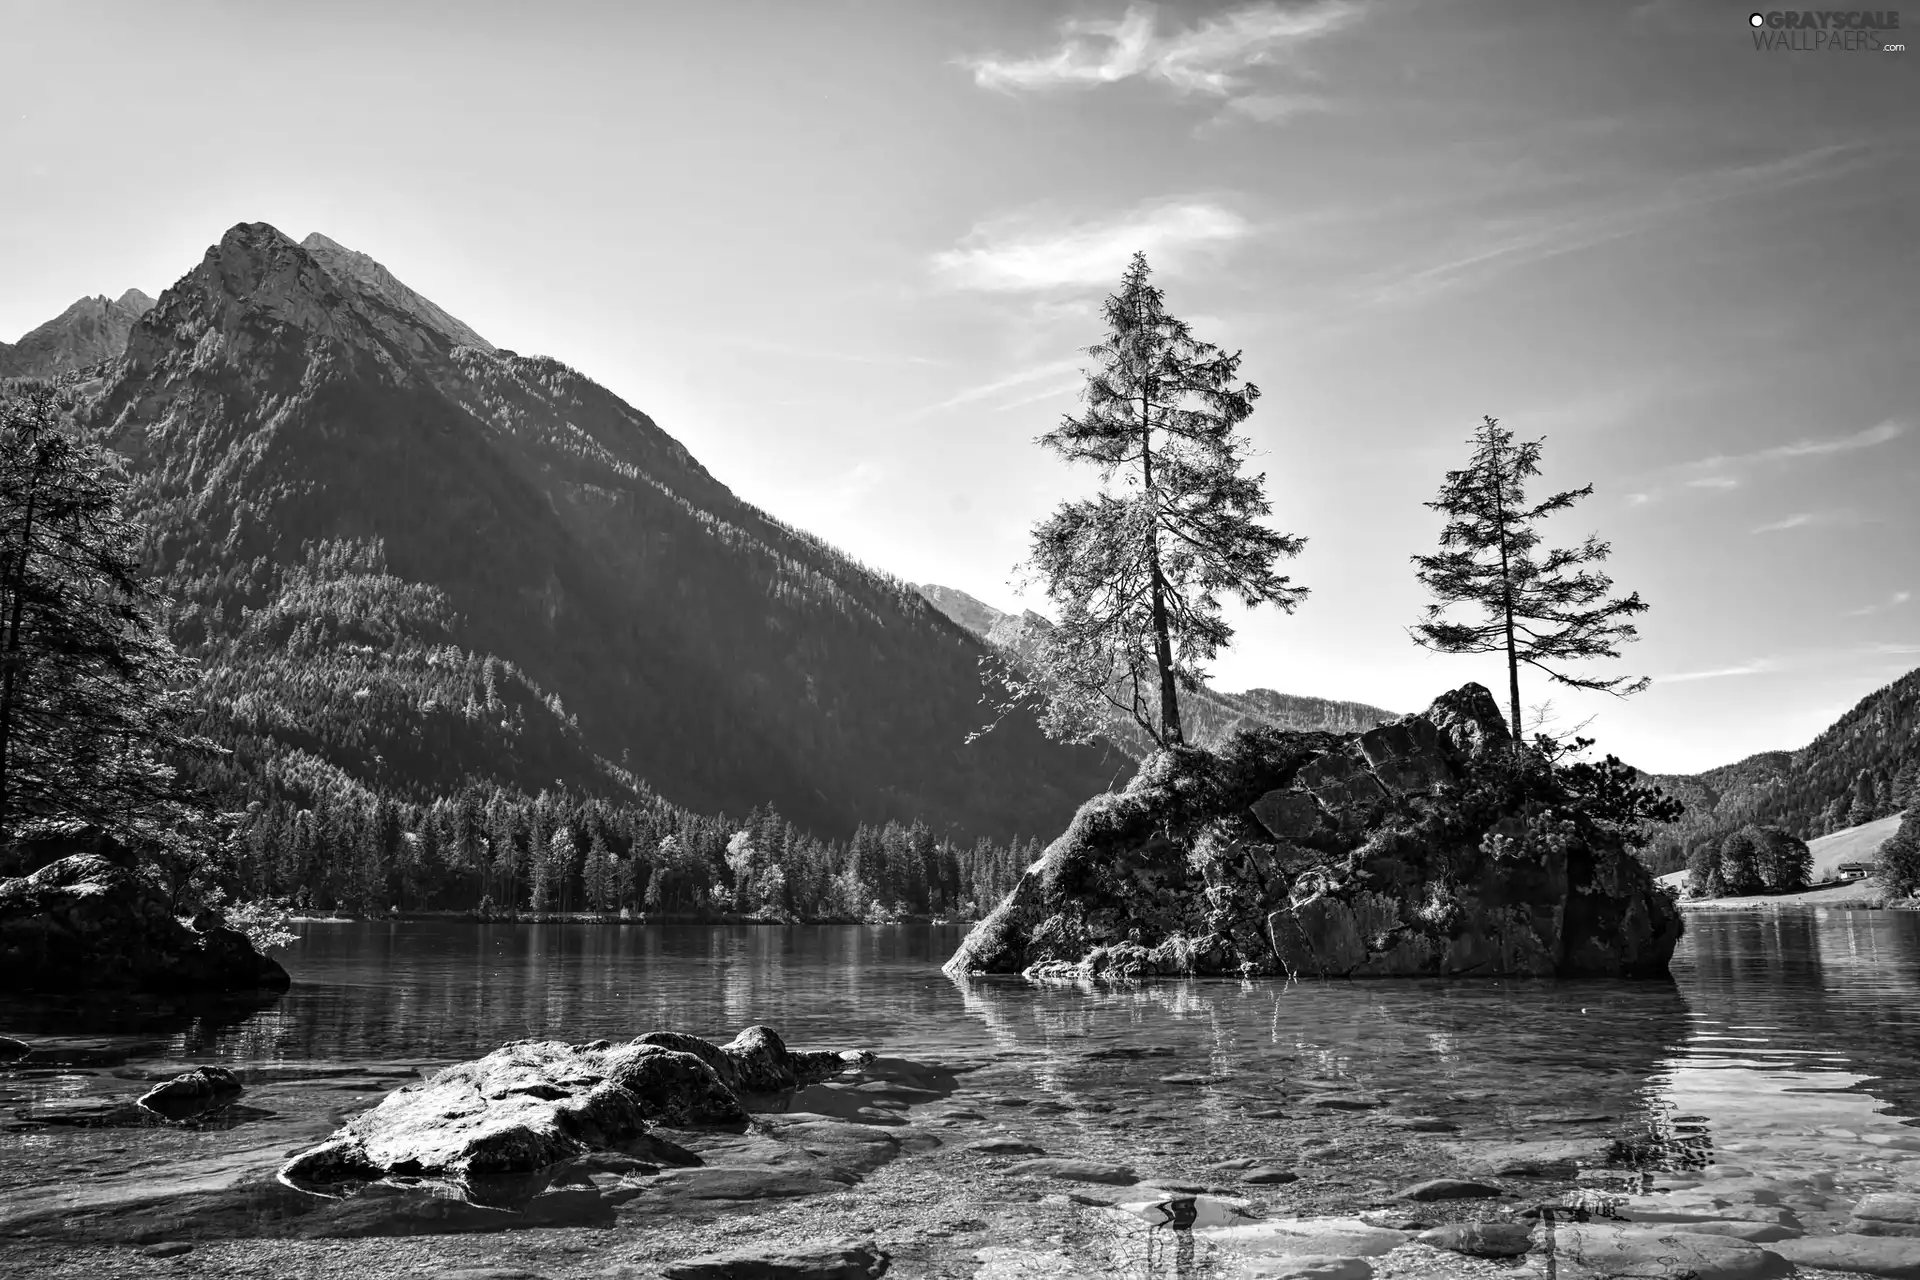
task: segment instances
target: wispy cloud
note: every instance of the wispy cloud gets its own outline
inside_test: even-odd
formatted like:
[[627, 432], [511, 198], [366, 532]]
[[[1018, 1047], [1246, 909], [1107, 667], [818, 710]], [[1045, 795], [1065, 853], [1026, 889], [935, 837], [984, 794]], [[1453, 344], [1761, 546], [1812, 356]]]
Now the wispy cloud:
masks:
[[1656, 684], [1667, 684], [1768, 673], [1780, 669], [1779, 661], [1772, 659], [1755, 659], [1743, 665], [1671, 674], [1654, 678]]
[[1690, 468], [1711, 470], [1829, 456], [1851, 452], [1891, 442], [1905, 434], [1905, 423], [1889, 420], [1847, 436], [1815, 439], [1808, 438], [1739, 455], [1717, 455], [1686, 464]]
[[914, 416], [939, 412], [991, 399], [1017, 388], [1024, 388], [1035, 382], [1051, 378], [1056, 379], [1067, 372], [1078, 370], [1084, 362], [1081, 357], [1053, 361], [1018, 371], [979, 385], [967, 388], [916, 412]]
[[1147, 205], [1112, 219], [1075, 222], [1031, 211], [977, 224], [954, 248], [933, 255], [934, 274], [952, 287], [991, 292], [1018, 292], [1117, 283], [1133, 251], [1146, 251], [1157, 269], [1178, 269], [1191, 255], [1217, 251], [1251, 234], [1253, 225], [1233, 210], [1207, 200], [1192, 199]]
[[961, 59], [980, 87], [1008, 92], [1087, 88], [1137, 79], [1159, 82], [1181, 95], [1228, 100], [1232, 115], [1272, 123], [1313, 108], [1287, 95], [1258, 91], [1248, 72], [1294, 58], [1301, 45], [1346, 28], [1361, 15], [1361, 6], [1348, 0], [1315, 0], [1301, 4], [1259, 3], [1203, 20], [1195, 26], [1162, 34], [1154, 7], [1134, 5], [1118, 18], [1068, 20], [1060, 26], [1058, 47], [1032, 58], [991, 55]]
[[1902, 606], [1913, 599], [1912, 591], [1898, 590], [1893, 592], [1882, 602], [1871, 604], [1849, 611], [1849, 616], [1869, 616]]
[[[1685, 462], [1665, 469], [1669, 477], [1684, 476], [1678, 487], [1693, 490], [1726, 491], [1741, 487], [1744, 483], [1740, 473], [1763, 467], [1843, 455], [1885, 444], [1904, 436], [1908, 427], [1900, 421], [1888, 420], [1846, 436], [1806, 438], [1741, 454], [1720, 454]], [[1801, 513], [1758, 527], [1752, 532], [1773, 532], [1813, 524], [1840, 523], [1852, 518], [1846, 513]], [[1637, 506], [1673, 491], [1657, 485], [1638, 495]]]
[[1364, 300], [1379, 306], [1422, 301], [1441, 291], [1478, 282], [1492, 274], [1512, 270], [1646, 232], [1730, 198], [1748, 197], [1834, 176], [1837, 172], [1863, 163], [1868, 156], [1862, 143], [1825, 145], [1758, 163], [1724, 167], [1691, 175], [1654, 177], [1613, 194], [1583, 189], [1576, 198], [1553, 209], [1502, 220], [1476, 219], [1470, 237], [1459, 241], [1437, 261], [1380, 272], [1362, 291]]
[[1784, 531], [1808, 526], [1821, 522], [1818, 516], [1811, 513], [1796, 513], [1778, 520], [1757, 526], [1750, 531], [1755, 534]]

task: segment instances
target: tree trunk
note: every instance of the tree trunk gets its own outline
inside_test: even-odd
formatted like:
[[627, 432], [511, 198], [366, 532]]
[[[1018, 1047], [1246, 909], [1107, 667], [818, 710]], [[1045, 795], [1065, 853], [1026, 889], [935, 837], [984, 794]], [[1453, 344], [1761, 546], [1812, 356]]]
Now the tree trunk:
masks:
[[[1165, 587], [1158, 556], [1157, 519], [1150, 528], [1148, 553], [1151, 578], [1151, 601], [1160, 694], [1161, 746], [1166, 747], [1183, 743], [1165, 600]], [[1143, 496], [1149, 504], [1153, 503], [1150, 400], [1148, 392], [1142, 391], [1142, 434]]]
[[1516, 749], [1523, 743], [1517, 653], [1513, 617], [1513, 595], [1504, 507], [1504, 479], [1495, 442], [1492, 449], [1493, 492], [1500, 537], [1504, 633], [1509, 679], [1511, 730]]

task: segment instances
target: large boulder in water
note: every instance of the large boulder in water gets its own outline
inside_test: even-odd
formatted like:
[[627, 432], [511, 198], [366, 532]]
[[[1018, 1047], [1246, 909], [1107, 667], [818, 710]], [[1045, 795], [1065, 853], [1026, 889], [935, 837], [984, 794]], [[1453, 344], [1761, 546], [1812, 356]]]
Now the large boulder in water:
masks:
[[619, 1044], [604, 1040], [572, 1045], [555, 1041], [513, 1042], [480, 1059], [446, 1068], [421, 1084], [404, 1086], [283, 1167], [280, 1176], [294, 1185], [327, 1185], [399, 1175], [461, 1177], [530, 1173], [593, 1151], [613, 1150], [644, 1135], [653, 1123], [677, 1126], [744, 1121], [747, 1112], [737, 1091], [764, 1092], [816, 1083], [870, 1058], [869, 1054], [789, 1051], [774, 1031], [756, 1025], [725, 1046], [677, 1033], [654, 1033]]
[[103, 853], [81, 853], [59, 858], [26, 875], [0, 881], [0, 968], [13, 990], [71, 992], [120, 988], [185, 993], [284, 991], [291, 983], [288, 974], [277, 962], [257, 952], [246, 936], [207, 916], [190, 926], [177, 919], [164, 894], [122, 858]]
[[1216, 754], [1185, 746], [1151, 756], [1123, 791], [1094, 797], [992, 913], [972, 931], [945, 967], [950, 974], [1023, 973], [1033, 979], [1122, 981], [1172, 975], [1663, 977], [1681, 932], [1680, 912], [1631, 852], [1626, 832], [1582, 804], [1530, 748], [1516, 748], [1488, 690], [1471, 683], [1440, 698], [1428, 710], [1356, 735], [1243, 729]]

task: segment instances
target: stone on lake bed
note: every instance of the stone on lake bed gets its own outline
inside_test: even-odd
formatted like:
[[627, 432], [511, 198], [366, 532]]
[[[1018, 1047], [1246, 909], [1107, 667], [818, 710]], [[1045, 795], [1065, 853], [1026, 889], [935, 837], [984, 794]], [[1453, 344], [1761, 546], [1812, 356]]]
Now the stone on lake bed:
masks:
[[1248, 1259], [1242, 1265], [1248, 1275], [1266, 1280], [1370, 1280], [1374, 1273], [1373, 1265], [1365, 1258], [1316, 1255], [1306, 1255], [1269, 1259]]
[[154, 1258], [165, 1258], [181, 1256], [191, 1251], [194, 1247], [191, 1243], [182, 1241], [153, 1243], [137, 1250], [142, 1256]]
[[1044, 1155], [1044, 1148], [1020, 1139], [1001, 1138], [983, 1140], [968, 1144], [966, 1149], [982, 1154], [993, 1155]]
[[[1731, 1238], [1659, 1227], [1595, 1223], [1557, 1223], [1541, 1228], [1542, 1246], [1528, 1258], [1526, 1274], [1674, 1277], [1689, 1276], [1693, 1280], [1774, 1280], [1794, 1274], [1793, 1264], [1781, 1253]], [[1796, 1242], [1782, 1242], [1781, 1249]]]
[[1241, 1157], [1218, 1162], [1208, 1167], [1218, 1170], [1243, 1170], [1256, 1168], [1261, 1166], [1263, 1162], [1258, 1157]]
[[1300, 1176], [1293, 1171], [1267, 1167], [1257, 1167], [1248, 1170], [1239, 1180], [1249, 1184], [1264, 1185], [1282, 1185], [1298, 1181]]
[[1046, 1157], [1021, 1162], [1007, 1167], [1004, 1172], [1019, 1176], [1033, 1176], [1050, 1177], [1062, 1180], [1119, 1185], [1130, 1185], [1139, 1181], [1136, 1172], [1130, 1167], [1068, 1158]]
[[1610, 1142], [1597, 1138], [1565, 1140], [1464, 1142], [1445, 1144], [1450, 1153], [1474, 1170], [1498, 1176], [1572, 1177], [1583, 1164], [1598, 1166], [1604, 1164], [1610, 1147]]
[[1194, 1229], [1195, 1240], [1203, 1239], [1243, 1263], [1281, 1257], [1330, 1257], [1341, 1258], [1382, 1256], [1406, 1243], [1409, 1238], [1405, 1233], [1381, 1228], [1357, 1218], [1307, 1218], [1299, 1219], [1272, 1219], [1238, 1225]]
[[1340, 1110], [1368, 1110], [1383, 1107], [1386, 1103], [1376, 1095], [1358, 1092], [1334, 1093], [1314, 1093], [1299, 1099], [1300, 1104]]
[[1887, 1280], [1920, 1280], [1920, 1250], [1909, 1240], [1896, 1237], [1845, 1233], [1830, 1235], [1804, 1236], [1779, 1242], [1771, 1248], [1795, 1265], [1834, 1271], [1857, 1272]]
[[1725, 1220], [1686, 1222], [1685, 1231], [1697, 1234], [1721, 1235], [1757, 1244], [1767, 1244], [1796, 1237], [1804, 1233], [1800, 1229], [1775, 1223]]
[[1472, 1256], [1491, 1258], [1515, 1257], [1527, 1252], [1532, 1246], [1532, 1228], [1529, 1224], [1505, 1222], [1470, 1222], [1444, 1225], [1426, 1230], [1415, 1238], [1420, 1243]]
[[1506, 1194], [1502, 1188], [1485, 1183], [1460, 1179], [1443, 1178], [1425, 1181], [1405, 1188], [1393, 1195], [1394, 1200], [1425, 1202], [1455, 1199], [1479, 1199], [1498, 1198]]
[[850, 1242], [813, 1243], [786, 1248], [744, 1248], [702, 1255], [665, 1266], [660, 1273], [669, 1280], [866, 1280], [886, 1274], [890, 1256], [874, 1244]]
[[1381, 1122], [1390, 1127], [1408, 1130], [1414, 1132], [1444, 1133], [1457, 1131], [1458, 1126], [1448, 1121], [1436, 1117], [1424, 1116], [1403, 1116], [1382, 1116]]
[[1530, 1114], [1524, 1117], [1527, 1123], [1585, 1124], [1606, 1122], [1614, 1119], [1614, 1116], [1605, 1113], [1561, 1111]]
[[172, 1120], [187, 1119], [228, 1103], [243, 1092], [243, 1087], [233, 1071], [219, 1067], [201, 1067], [177, 1076], [151, 1089], [137, 1100], [137, 1106]]
[[1850, 1230], [1856, 1234], [1891, 1236], [1920, 1236], [1920, 1195], [1893, 1193], [1873, 1193], [1862, 1198], [1852, 1209], [1853, 1221], [1849, 1223]]
[[724, 1076], [755, 1086], [781, 1080], [804, 1084], [826, 1079], [855, 1063], [834, 1053], [793, 1053], [766, 1027], [751, 1027], [726, 1046], [666, 1048], [662, 1039], [687, 1047], [694, 1037], [657, 1034], [617, 1045], [604, 1040], [576, 1046], [554, 1041], [514, 1041], [481, 1059], [448, 1067], [422, 1083], [404, 1086], [349, 1122], [326, 1141], [283, 1164], [280, 1177], [291, 1184], [331, 1184], [396, 1176], [526, 1174], [590, 1152], [613, 1149], [644, 1136], [650, 1125], [743, 1122], [746, 1108]]
[[1268, 1108], [1259, 1110], [1247, 1112], [1248, 1118], [1255, 1119], [1276, 1120], [1289, 1118], [1288, 1112], [1280, 1108]]

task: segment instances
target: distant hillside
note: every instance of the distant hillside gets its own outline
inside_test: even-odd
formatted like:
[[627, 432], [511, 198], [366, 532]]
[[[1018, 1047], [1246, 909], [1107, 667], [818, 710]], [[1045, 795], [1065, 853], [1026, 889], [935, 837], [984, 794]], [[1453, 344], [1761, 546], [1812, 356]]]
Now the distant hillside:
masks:
[[[1886, 817], [1809, 840], [1809, 849], [1812, 859], [1811, 884], [1820, 885], [1835, 880], [1840, 866], [1849, 863], [1874, 863], [1879, 849], [1897, 831], [1904, 814], [1897, 812]], [[1658, 877], [1662, 882], [1679, 887], [1684, 885], [1689, 874], [1686, 870], [1678, 870]]]
[[1687, 804], [1685, 817], [1658, 833], [1653, 853], [1656, 866], [1674, 862], [1703, 840], [1717, 840], [1746, 823], [1780, 826], [1807, 840], [1861, 826], [1920, 799], [1920, 670], [1915, 670], [1863, 699], [1806, 747], [1794, 752], [1770, 751], [1696, 775], [1655, 775], [1652, 780]]
[[79, 299], [61, 315], [29, 332], [14, 344], [0, 343], [0, 377], [49, 377], [89, 367], [122, 355], [133, 324], [155, 305], [154, 300], [135, 288], [112, 300], [103, 295]]
[[[1219, 744], [1244, 724], [1266, 724], [1285, 729], [1359, 732], [1398, 715], [1367, 704], [1278, 693], [1265, 688], [1229, 695], [1204, 686], [1197, 694], [1182, 694], [1182, 721], [1189, 741], [1208, 748]], [[916, 589], [941, 612], [996, 647], [1016, 654], [1033, 630], [1047, 628], [1051, 623], [1031, 610], [1022, 615], [1009, 614], [984, 603], [965, 592], [936, 584], [919, 584]], [[1111, 723], [1113, 737], [1137, 758], [1150, 752], [1151, 742], [1137, 725], [1116, 711]]]

